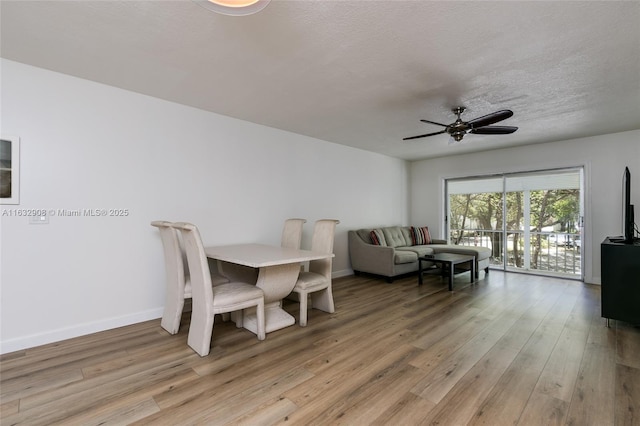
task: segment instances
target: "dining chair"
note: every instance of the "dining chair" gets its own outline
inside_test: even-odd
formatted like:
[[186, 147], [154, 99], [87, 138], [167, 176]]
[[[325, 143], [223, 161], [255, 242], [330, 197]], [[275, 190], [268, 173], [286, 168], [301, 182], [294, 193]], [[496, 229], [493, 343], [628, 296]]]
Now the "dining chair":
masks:
[[[310, 261], [308, 271], [301, 272], [292, 292], [296, 294], [300, 304], [300, 310], [299, 325], [304, 327], [307, 323], [307, 314], [308, 296], [311, 295], [312, 307], [332, 314], [335, 310], [332, 292], [332, 282], [331, 278], [332, 268], [332, 258], [315, 260]], [[328, 219], [323, 219], [315, 222], [312, 238], [312, 243], [311, 250], [324, 253], [333, 253], [333, 246], [336, 226], [340, 223], [338, 220]]]
[[215, 315], [232, 312], [236, 312], [236, 327], [242, 327], [242, 310], [256, 306], [257, 328], [257, 336], [259, 340], [265, 340], [265, 326], [264, 295], [262, 290], [257, 286], [241, 282], [229, 282], [215, 286], [211, 286], [211, 280], [209, 266], [198, 228], [193, 224], [182, 222], [173, 224], [182, 234], [190, 272], [192, 287], [192, 308], [191, 319], [187, 342], [190, 347], [201, 356], [209, 355]]
[[303, 230], [303, 226], [307, 219], [293, 218], [285, 220], [282, 235], [281, 242], [281, 246], [283, 247], [299, 249], [300, 248]]
[[[161, 323], [161, 327], [171, 334], [176, 334], [179, 330], [180, 323], [186, 299], [192, 298], [192, 288], [188, 269], [185, 265], [185, 254], [177, 231], [173, 226], [172, 222], [166, 221], [152, 221], [151, 225], [159, 229], [160, 234], [163, 246], [166, 274], [165, 299], [165, 304]], [[212, 285], [217, 285], [225, 283], [229, 281], [225, 276], [212, 272], [211, 277]]]

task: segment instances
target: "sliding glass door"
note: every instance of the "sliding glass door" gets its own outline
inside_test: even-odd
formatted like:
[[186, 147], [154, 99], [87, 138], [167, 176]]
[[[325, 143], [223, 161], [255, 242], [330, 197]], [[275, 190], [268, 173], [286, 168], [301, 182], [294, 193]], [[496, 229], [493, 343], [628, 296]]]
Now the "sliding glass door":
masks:
[[581, 223], [583, 203], [582, 198], [582, 169], [565, 169], [530, 173], [507, 174], [496, 176], [448, 180], [446, 184], [447, 204], [447, 230], [450, 241], [455, 244], [466, 245], [479, 245], [491, 248], [492, 252], [491, 262], [492, 268], [576, 278], [582, 279], [582, 255], [581, 251], [582, 231]]

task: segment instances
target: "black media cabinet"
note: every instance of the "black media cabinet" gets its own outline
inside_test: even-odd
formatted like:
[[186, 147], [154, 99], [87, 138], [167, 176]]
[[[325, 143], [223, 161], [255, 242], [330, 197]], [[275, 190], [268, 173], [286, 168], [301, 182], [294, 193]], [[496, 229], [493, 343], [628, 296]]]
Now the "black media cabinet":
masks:
[[601, 293], [601, 316], [607, 319], [607, 326], [610, 319], [620, 320], [635, 325], [640, 325], [640, 241], [636, 240], [634, 244], [628, 244], [612, 242], [608, 237], [601, 243], [601, 274], [602, 278]]

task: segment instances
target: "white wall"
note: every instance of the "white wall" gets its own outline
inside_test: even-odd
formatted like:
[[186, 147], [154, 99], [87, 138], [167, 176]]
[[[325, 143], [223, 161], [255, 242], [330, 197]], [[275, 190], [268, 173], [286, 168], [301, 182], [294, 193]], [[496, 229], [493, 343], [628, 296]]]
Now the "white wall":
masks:
[[[445, 179], [454, 177], [477, 176], [485, 174], [578, 166], [585, 166], [585, 238], [583, 250], [585, 258], [585, 282], [600, 284], [600, 244], [606, 236], [622, 235], [622, 177], [625, 165], [629, 167], [632, 175], [632, 202], [640, 206], [640, 130], [593, 137], [455, 156], [413, 162], [410, 166], [410, 202], [409, 215], [411, 223], [426, 224], [437, 230], [438, 237], [445, 235], [442, 227], [444, 212], [443, 196]], [[466, 143], [473, 143], [470, 138]]]
[[[407, 223], [407, 164], [403, 161], [210, 113], [2, 59], [1, 133], [21, 137], [20, 206], [3, 205], [0, 226], [1, 353], [7, 352], [159, 317], [164, 300], [164, 275], [161, 242], [150, 221], [157, 219], [190, 221], [198, 225], [206, 245], [252, 242], [279, 244], [283, 221], [290, 216], [307, 218], [302, 246], [308, 249], [314, 220], [322, 218], [338, 218], [341, 222], [336, 232], [334, 276], [351, 274], [346, 233], [350, 229], [373, 225]], [[4, 216], [5, 210], [14, 209], [129, 209], [128, 217], [51, 217], [48, 225], [31, 225], [25, 217]]]

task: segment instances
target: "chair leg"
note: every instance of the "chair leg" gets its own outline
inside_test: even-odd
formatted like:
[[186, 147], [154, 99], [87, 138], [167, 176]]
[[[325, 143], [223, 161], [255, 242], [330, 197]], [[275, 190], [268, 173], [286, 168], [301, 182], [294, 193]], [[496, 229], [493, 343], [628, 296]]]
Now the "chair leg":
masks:
[[312, 307], [313, 308], [329, 313], [335, 312], [334, 301], [333, 299], [331, 285], [327, 288], [313, 293], [311, 293]]
[[183, 311], [184, 305], [184, 299], [174, 299], [166, 302], [161, 323], [161, 327], [171, 334], [176, 334], [179, 330], [180, 323]]
[[258, 340], [263, 340], [266, 338], [265, 323], [265, 314], [264, 301], [261, 299], [256, 307], [257, 329], [257, 334]]
[[193, 350], [201, 356], [207, 356], [210, 351], [210, 347], [214, 323], [214, 315], [206, 315], [204, 311], [200, 313], [196, 310], [192, 310], [192, 314], [187, 343]]
[[240, 310], [234, 311], [235, 317], [235, 323], [237, 328], [242, 328], [243, 326], [244, 312], [241, 308]]
[[308, 296], [306, 292], [297, 292], [299, 297], [300, 308], [299, 321], [299, 325], [304, 328], [307, 324], [307, 322]]

